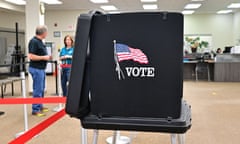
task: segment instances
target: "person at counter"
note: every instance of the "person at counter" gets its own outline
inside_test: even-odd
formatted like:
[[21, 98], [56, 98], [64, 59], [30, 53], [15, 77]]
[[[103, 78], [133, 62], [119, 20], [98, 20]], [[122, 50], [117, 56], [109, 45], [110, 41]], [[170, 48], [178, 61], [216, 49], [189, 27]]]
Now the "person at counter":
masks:
[[218, 48], [216, 52], [216, 54], [221, 54], [222, 53], [222, 49], [220, 48]]

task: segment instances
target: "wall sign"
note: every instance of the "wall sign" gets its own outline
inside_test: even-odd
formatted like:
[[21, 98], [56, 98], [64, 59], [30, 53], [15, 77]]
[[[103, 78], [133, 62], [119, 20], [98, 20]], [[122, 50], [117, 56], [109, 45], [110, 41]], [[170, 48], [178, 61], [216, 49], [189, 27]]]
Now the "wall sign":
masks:
[[53, 34], [54, 37], [61, 37], [61, 32], [59, 31], [54, 31]]

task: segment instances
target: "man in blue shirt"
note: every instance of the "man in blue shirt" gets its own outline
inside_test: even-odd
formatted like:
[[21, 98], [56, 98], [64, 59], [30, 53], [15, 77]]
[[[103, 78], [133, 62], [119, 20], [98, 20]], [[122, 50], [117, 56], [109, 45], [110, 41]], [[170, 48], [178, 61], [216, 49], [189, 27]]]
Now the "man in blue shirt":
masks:
[[61, 74], [61, 83], [63, 94], [63, 96], [67, 96], [67, 84], [69, 81], [70, 74], [72, 61], [73, 49], [73, 42], [74, 44], [72, 37], [70, 35], [66, 35], [64, 39], [64, 43], [65, 47], [62, 48], [60, 52], [61, 68], [62, 69]]
[[[28, 46], [29, 50], [29, 52], [28, 56], [30, 60], [29, 71], [32, 77], [33, 81], [33, 98], [40, 98], [44, 97], [45, 81], [45, 70], [47, 63], [47, 61], [51, 59], [51, 56], [48, 55], [46, 47], [43, 42], [42, 40], [46, 38], [47, 34], [47, 27], [45, 26], [38, 26], [36, 29], [36, 36], [33, 37], [30, 41]], [[32, 114], [40, 117], [46, 115], [43, 113], [48, 111], [48, 109], [43, 107], [43, 105], [39, 103], [40, 104], [33, 104], [32, 107]]]

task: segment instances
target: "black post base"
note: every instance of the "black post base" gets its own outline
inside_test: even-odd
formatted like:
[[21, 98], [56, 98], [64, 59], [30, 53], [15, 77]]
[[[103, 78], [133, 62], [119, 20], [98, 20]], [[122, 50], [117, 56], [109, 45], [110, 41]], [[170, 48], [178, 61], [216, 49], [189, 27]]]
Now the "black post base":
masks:
[[5, 112], [0, 111], [0, 116], [5, 114]]

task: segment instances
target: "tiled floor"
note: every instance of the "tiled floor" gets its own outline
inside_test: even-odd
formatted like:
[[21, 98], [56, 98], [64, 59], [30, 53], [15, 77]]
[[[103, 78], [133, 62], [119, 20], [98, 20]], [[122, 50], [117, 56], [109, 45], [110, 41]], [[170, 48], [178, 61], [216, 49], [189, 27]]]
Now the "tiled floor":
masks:
[[[193, 124], [191, 129], [186, 136], [186, 144], [239, 144], [240, 140], [240, 83], [225, 83], [203, 82], [194, 82], [186, 81], [184, 84], [184, 97], [192, 106], [192, 110]], [[80, 124], [79, 120], [71, 118], [67, 115], [45, 130], [39, 135], [28, 142], [30, 144], [80, 144]], [[23, 112], [23, 105], [0, 105], [0, 111], [5, 111], [5, 115], [0, 116], [0, 144], [6, 144], [15, 137], [13, 136], [24, 129]], [[170, 143], [170, 138], [168, 134], [150, 133], [136, 132], [138, 133], [128, 132], [122, 132], [123, 135], [130, 136], [134, 135], [133, 144], [165, 144]], [[46, 117], [41, 118], [35, 117], [31, 115], [31, 105], [28, 105], [28, 110], [29, 126], [30, 128], [52, 115], [55, 112], [49, 112]], [[55, 82], [53, 77], [48, 77], [47, 82], [47, 95], [55, 94]], [[107, 137], [112, 135], [112, 131], [100, 131], [99, 144], [104, 144]], [[16, 82], [15, 87], [16, 97], [20, 97], [20, 82]], [[50, 104], [46, 105], [51, 109], [55, 108], [58, 104]], [[10, 86], [9, 86], [6, 97], [11, 97]], [[89, 131], [89, 138], [92, 138], [92, 131]]]

